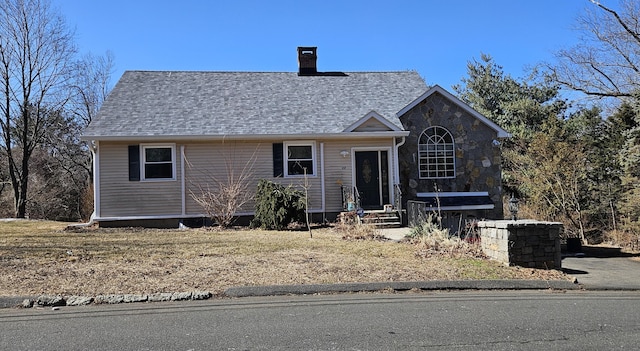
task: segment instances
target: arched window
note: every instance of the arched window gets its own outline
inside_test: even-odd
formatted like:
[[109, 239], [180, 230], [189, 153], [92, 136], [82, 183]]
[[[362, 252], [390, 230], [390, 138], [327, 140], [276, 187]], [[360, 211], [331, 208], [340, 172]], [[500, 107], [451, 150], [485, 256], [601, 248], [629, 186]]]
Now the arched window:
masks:
[[435, 126], [426, 129], [420, 136], [418, 142], [418, 151], [419, 157], [418, 161], [419, 167], [419, 177], [431, 179], [436, 178], [455, 178], [455, 146], [453, 138], [450, 132], [443, 127]]

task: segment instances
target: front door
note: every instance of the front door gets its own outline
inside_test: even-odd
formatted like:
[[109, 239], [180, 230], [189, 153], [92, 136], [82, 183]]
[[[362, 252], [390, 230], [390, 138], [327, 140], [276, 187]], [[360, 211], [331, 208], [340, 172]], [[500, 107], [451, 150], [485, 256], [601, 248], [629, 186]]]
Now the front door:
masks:
[[355, 151], [356, 187], [360, 196], [360, 204], [363, 209], [382, 209], [383, 203], [388, 203], [389, 199], [388, 164], [388, 154], [386, 150], [378, 150], [374, 151]]

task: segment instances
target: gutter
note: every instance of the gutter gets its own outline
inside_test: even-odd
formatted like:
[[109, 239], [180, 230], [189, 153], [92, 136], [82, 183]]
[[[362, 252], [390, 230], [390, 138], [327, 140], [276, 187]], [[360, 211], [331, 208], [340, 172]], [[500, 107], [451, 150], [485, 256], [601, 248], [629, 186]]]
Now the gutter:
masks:
[[394, 158], [395, 160], [394, 165], [395, 163], [394, 172], [394, 182], [395, 184], [399, 184], [400, 180], [399, 179], [399, 147], [400, 147], [405, 144], [406, 140], [406, 136], [402, 136], [401, 142], [396, 144], [394, 150]]
[[[324, 144], [322, 141], [320, 144], [320, 157], [322, 177], [321, 178], [321, 208], [320, 210], [323, 214], [323, 223], [325, 222], [326, 216], [326, 187], [325, 189], [326, 185], [325, 183], [326, 179], [325, 159], [324, 150]], [[308, 210], [307, 208], [307, 212], [311, 212]]]
[[186, 184], [185, 173], [186, 175], [185, 166], [185, 145], [181, 145], [180, 147], [181, 163], [181, 215], [184, 216], [186, 215]]
[[307, 139], [311, 140], [326, 139], [358, 139], [382, 137], [405, 137], [409, 135], [410, 131], [386, 131], [384, 132], [363, 132], [304, 134], [266, 134], [244, 135], [240, 134], [234, 135], [127, 135], [115, 136], [93, 135], [83, 135], [80, 140], [121, 141], [128, 141], [135, 140], [140, 142], [147, 141], [206, 141], [229, 140], [244, 140], [287, 139]]

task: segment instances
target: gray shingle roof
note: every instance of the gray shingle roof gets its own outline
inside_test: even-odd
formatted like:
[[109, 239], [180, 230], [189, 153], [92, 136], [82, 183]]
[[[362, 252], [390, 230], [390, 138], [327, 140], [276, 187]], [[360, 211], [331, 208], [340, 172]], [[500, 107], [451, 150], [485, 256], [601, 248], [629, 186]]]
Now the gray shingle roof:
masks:
[[180, 72], [158, 71], [127, 71], [123, 75], [96, 116], [84, 132], [84, 138], [121, 137], [248, 135], [263, 135], [339, 133], [369, 112], [374, 110], [394, 124], [403, 128], [395, 114], [426, 91], [428, 87], [416, 71], [390, 72], [364, 72], [348, 73], [344, 76], [299, 76], [294, 72], [267, 73], [257, 72]]

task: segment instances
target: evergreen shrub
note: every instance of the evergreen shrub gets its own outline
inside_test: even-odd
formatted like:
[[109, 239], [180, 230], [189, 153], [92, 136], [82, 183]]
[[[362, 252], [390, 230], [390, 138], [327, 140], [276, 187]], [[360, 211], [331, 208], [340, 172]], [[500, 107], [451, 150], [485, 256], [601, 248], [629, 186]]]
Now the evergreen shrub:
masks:
[[251, 223], [252, 228], [260, 228], [268, 230], [281, 230], [287, 228], [288, 225], [295, 222], [304, 223], [305, 219], [305, 207], [304, 194], [302, 191], [295, 189], [290, 185], [286, 186], [263, 179], [258, 182], [256, 197], [256, 203], [255, 216]]

